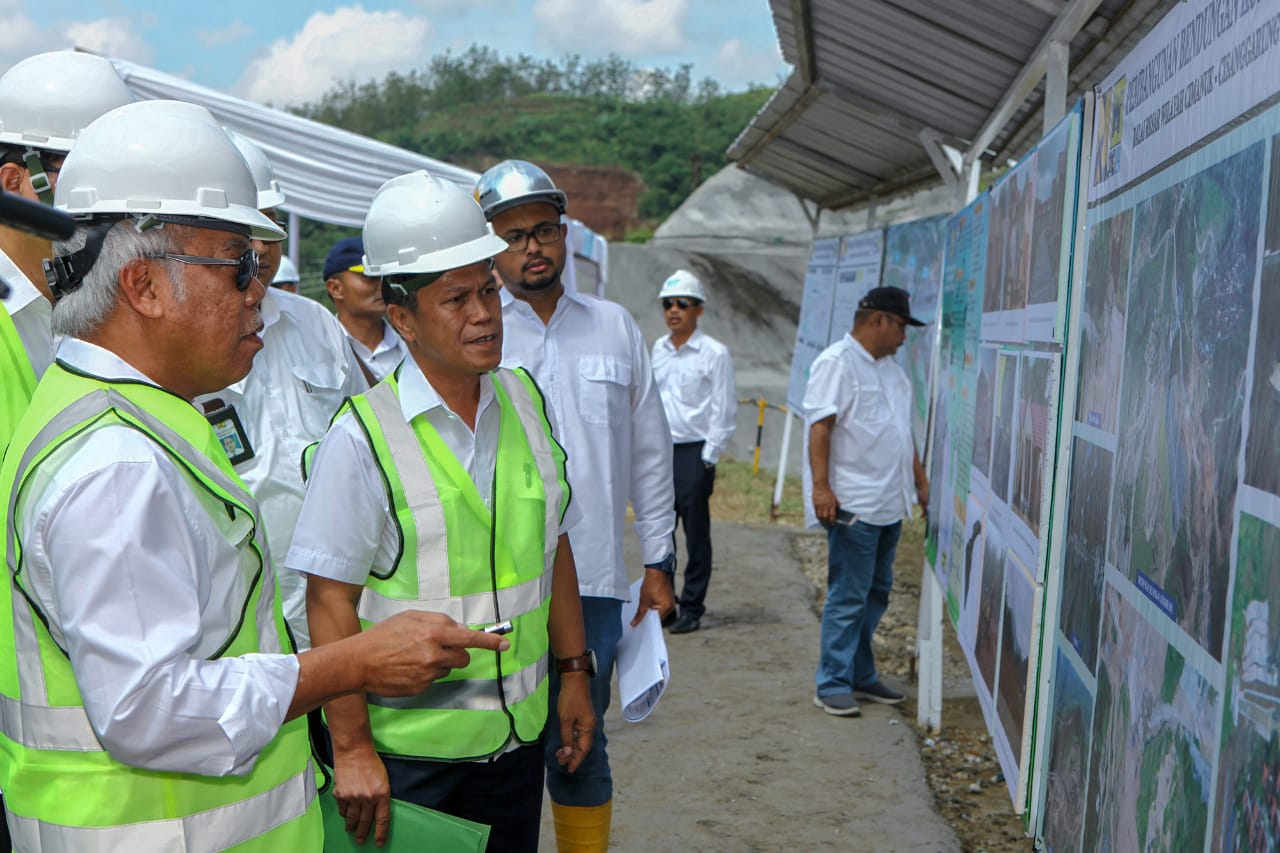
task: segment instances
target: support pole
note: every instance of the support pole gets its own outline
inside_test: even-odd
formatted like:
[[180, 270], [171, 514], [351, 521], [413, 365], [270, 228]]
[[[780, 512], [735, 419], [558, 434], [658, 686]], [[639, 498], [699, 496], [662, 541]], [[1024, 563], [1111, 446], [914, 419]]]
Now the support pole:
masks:
[[1060, 41], [1053, 41], [1047, 46], [1046, 65], [1046, 83], [1043, 113], [1043, 128], [1046, 135], [1065, 116], [1068, 87], [1068, 72], [1069, 62], [1068, 45]]
[[288, 255], [296, 270], [301, 273], [300, 255], [301, 251], [300, 218], [296, 212], [290, 211], [288, 215]]
[[792, 429], [793, 413], [788, 410], [785, 415], [785, 422], [783, 432], [780, 455], [770, 513], [771, 520], [777, 518], [783, 493]]
[[757, 429], [753, 459], [753, 477], [758, 475], [761, 452], [762, 434], [767, 403], [764, 397], [758, 398], [758, 416]]
[[917, 712], [917, 725], [935, 733], [941, 730], [943, 623], [943, 590], [935, 574], [926, 564], [921, 581], [920, 602], [917, 645], [919, 658]]

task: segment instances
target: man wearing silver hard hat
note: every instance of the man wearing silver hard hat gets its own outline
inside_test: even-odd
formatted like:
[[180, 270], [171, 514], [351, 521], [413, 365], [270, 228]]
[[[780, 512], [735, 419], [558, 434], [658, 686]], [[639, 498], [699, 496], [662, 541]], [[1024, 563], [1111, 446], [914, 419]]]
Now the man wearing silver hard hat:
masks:
[[[633, 508], [644, 568], [635, 624], [654, 607], [664, 616], [674, 613], [672, 444], [643, 336], [631, 315], [617, 304], [566, 291], [561, 279], [567, 260], [564, 224], [567, 197], [539, 167], [525, 161], [507, 160], [487, 170], [478, 181], [475, 196], [507, 249], [494, 259], [503, 283], [504, 365], [526, 367], [543, 388], [559, 417], [563, 442], [575, 469], [591, 473], [574, 481], [584, 520], [569, 533], [577, 561], [588, 645], [597, 651], [598, 673], [590, 685], [597, 715], [602, 721], [609, 702], [615, 650], [621, 635], [621, 607], [630, 597], [630, 584], [621, 546], [628, 502]], [[563, 849], [588, 851], [608, 848], [613, 786], [603, 727], [587, 760], [573, 773], [555, 760], [561, 736], [553, 715], [547, 731], [547, 784], [553, 805], [557, 837]], [[553, 673], [553, 697], [560, 681]]]
[[707, 296], [701, 280], [689, 270], [680, 269], [663, 281], [658, 296], [669, 333], [655, 341], [652, 352], [654, 372], [672, 434], [676, 516], [684, 529], [687, 556], [679, 602], [679, 616], [669, 629], [674, 635], [699, 630], [712, 570], [710, 499], [714, 488], [716, 465], [734, 432], [737, 403], [732, 361], [728, 348], [698, 328]]
[[491, 275], [492, 257], [504, 249], [470, 194], [451, 182], [416, 171], [387, 181], [375, 195], [364, 225], [364, 274], [381, 278], [389, 318], [410, 354], [382, 383], [350, 400], [316, 450], [306, 500], [287, 566], [309, 574], [308, 609], [315, 644], [337, 641], [416, 603], [443, 610], [470, 625], [509, 631], [510, 653], [476, 658], [471, 665], [407, 701], [378, 696], [345, 697], [325, 705], [335, 766], [335, 796], [359, 842], [373, 826], [378, 844], [391, 832], [390, 796], [492, 826], [488, 848], [503, 853], [537, 853], [544, 781], [541, 740], [549, 701], [548, 671], [553, 663], [564, 682], [557, 701], [563, 745], [556, 759], [572, 773], [590, 752], [596, 721], [588, 687], [594, 661], [584, 636], [573, 553], [566, 531], [578, 519], [565, 471], [565, 454], [554, 434], [552, 409], [528, 373], [499, 368], [503, 338], [500, 299]]
[[262, 285], [249, 239], [279, 237], [279, 228], [256, 210], [256, 189], [243, 158], [206, 109], [176, 102], [149, 101], [117, 108], [87, 126], [63, 165], [54, 200], [83, 226], [47, 265], [55, 297], [54, 332], [65, 337], [36, 391], [0, 467], [0, 491], [7, 509], [5, 555], [11, 583], [0, 585], [0, 611], [13, 614], [0, 631], [0, 779], [15, 850], [321, 850], [321, 828], [304, 714], [335, 696], [355, 692], [410, 695], [469, 659], [465, 647], [500, 648], [496, 637], [466, 630], [441, 614], [405, 613], [336, 648], [293, 655], [275, 604], [275, 574], [256, 502], [232, 469], [225, 445], [190, 400], [243, 378], [260, 346]]

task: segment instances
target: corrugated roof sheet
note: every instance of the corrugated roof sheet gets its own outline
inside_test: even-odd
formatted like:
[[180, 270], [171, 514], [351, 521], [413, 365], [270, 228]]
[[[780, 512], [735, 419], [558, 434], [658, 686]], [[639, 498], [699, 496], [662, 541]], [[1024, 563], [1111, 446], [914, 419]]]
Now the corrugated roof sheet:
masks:
[[[783, 57], [796, 69], [729, 149], [728, 156], [746, 168], [828, 208], [837, 208], [942, 181], [919, 137], [925, 129], [959, 150], [966, 150], [988, 124], [1063, 12], [1086, 4], [1094, 10], [1069, 43], [1068, 103], [1073, 102], [1159, 20], [1175, 0], [806, 0], [770, 0]], [[997, 165], [1021, 154], [1041, 136], [1044, 85], [1042, 81], [994, 133], [986, 151]]]

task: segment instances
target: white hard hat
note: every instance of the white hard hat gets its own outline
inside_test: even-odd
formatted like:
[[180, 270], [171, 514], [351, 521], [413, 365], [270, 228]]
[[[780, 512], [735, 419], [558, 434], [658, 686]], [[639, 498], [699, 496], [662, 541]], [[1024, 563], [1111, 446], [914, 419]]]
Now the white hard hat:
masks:
[[100, 116], [120, 106], [131, 103], [134, 97], [110, 61], [98, 56], [70, 51], [55, 51], [31, 56], [12, 66], [0, 79], [0, 143], [60, 152], [70, 151], [80, 132]]
[[275, 177], [273, 168], [265, 153], [254, 141], [228, 128], [224, 128], [249, 166], [257, 189], [257, 206], [260, 211], [284, 204], [286, 197]]
[[700, 302], [706, 302], [705, 292], [701, 281], [693, 273], [683, 269], [679, 269], [668, 278], [661, 287], [658, 298], [663, 299], [682, 296], [696, 299]]
[[521, 204], [540, 202], [552, 204], [562, 216], [567, 208], [567, 195], [557, 188], [545, 171], [533, 164], [522, 160], [506, 160], [485, 171], [478, 180], [475, 189], [475, 198], [482, 207], [485, 217], [490, 220], [502, 211]]
[[244, 227], [254, 239], [279, 240], [285, 233], [257, 208], [257, 191], [249, 167], [231, 140], [205, 108], [177, 101], [147, 100], [117, 108], [91, 123], [82, 133], [63, 164], [55, 194], [55, 205], [80, 218], [120, 215], [166, 219], [219, 222]]
[[271, 284], [276, 285], [288, 283], [298, 283], [301, 279], [296, 268], [288, 256], [282, 256], [275, 275]]
[[448, 271], [491, 258], [506, 250], [507, 242], [496, 236], [475, 200], [457, 185], [420, 170], [390, 179], [376, 192], [363, 226], [364, 272], [371, 277]]

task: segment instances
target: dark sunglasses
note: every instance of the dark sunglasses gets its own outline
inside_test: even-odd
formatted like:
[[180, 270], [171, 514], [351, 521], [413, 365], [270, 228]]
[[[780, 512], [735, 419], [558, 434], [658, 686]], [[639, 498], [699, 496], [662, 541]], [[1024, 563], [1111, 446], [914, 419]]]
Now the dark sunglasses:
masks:
[[214, 258], [171, 253], [146, 256], [153, 259], [163, 259], [191, 265], [226, 266], [236, 266], [235, 287], [240, 292], [247, 291], [253, 279], [257, 277], [259, 270], [258, 254], [250, 248], [236, 259]]
[[662, 303], [663, 310], [669, 310], [674, 306], [682, 310], [686, 310], [695, 305], [700, 304], [695, 300], [680, 298], [663, 298]]

